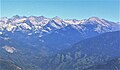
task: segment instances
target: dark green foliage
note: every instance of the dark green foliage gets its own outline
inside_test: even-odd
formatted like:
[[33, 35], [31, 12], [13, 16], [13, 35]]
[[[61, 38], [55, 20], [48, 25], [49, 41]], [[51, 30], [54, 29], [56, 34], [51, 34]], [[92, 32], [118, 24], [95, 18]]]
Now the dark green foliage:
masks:
[[[5, 68], [6, 66], [12, 68], [12, 67], [16, 66], [18, 66], [22, 68], [22, 70], [79, 70], [100, 69], [100, 68], [104, 69], [109, 68], [110, 65], [112, 69], [113, 68], [117, 67], [118, 70], [119, 68], [119, 66], [118, 59], [113, 59], [120, 57], [120, 54], [117, 53], [120, 53], [120, 46], [119, 41], [120, 43], [120, 39], [119, 35], [120, 31], [115, 31], [117, 32], [112, 32], [99, 35], [100, 36], [95, 37], [80, 41], [79, 43], [74, 44], [71, 48], [67, 49], [64, 50], [57, 53], [55, 53], [52, 55], [50, 55], [46, 54], [46, 50], [45, 50], [41, 48], [36, 48], [39, 46], [35, 46], [36, 49], [33, 49], [33, 47], [29, 47], [24, 44], [22, 44], [14, 40], [5, 41], [3, 40], [1, 45], [3, 46], [4, 43], [13, 46], [17, 49], [17, 52], [10, 54], [6, 52], [2, 49], [0, 49], [0, 57], [2, 57], [8, 60], [13, 62], [14, 63], [8, 62], [2, 62], [3, 66], [0, 68]], [[112, 64], [114, 64], [113, 66], [112, 68]], [[10, 69], [13, 70], [15, 69]], [[11, 67], [9, 66], [13, 66]]]
[[10, 61], [4, 60], [5, 59], [0, 59], [0, 70], [21, 70], [23, 69], [19, 67], [15, 64]]
[[120, 57], [120, 54], [117, 53], [120, 53], [120, 43], [119, 45], [120, 39], [119, 34], [120, 32], [119, 31], [117, 32], [106, 33], [96, 37], [91, 38], [81, 41], [78, 43], [72, 46], [72, 48], [64, 50], [62, 53], [59, 53], [54, 56], [52, 56], [49, 63], [48, 70], [50, 69], [53, 70], [51, 69], [60, 70], [81, 70], [86, 69], [94, 65], [100, 64], [115, 58]]
[[103, 70], [101, 69], [108, 70], [120, 70], [120, 58], [115, 58], [117, 59], [113, 59], [109, 61], [107, 61], [103, 63], [89, 67], [88, 69], [93, 70], [99, 69], [100, 70], [100, 69]]

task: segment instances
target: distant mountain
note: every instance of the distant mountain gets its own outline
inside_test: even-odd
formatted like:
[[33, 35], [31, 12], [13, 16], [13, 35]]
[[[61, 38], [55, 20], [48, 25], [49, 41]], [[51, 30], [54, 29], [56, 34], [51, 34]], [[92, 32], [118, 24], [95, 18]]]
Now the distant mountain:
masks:
[[92, 37], [96, 36], [103, 33], [108, 32], [116, 31], [120, 30], [120, 24], [118, 23], [108, 21], [104, 19], [100, 19], [97, 17], [92, 17], [88, 19], [81, 20], [73, 19], [66, 19], [64, 20], [56, 16], [57, 17], [51, 18], [47, 18], [43, 16], [38, 16], [40, 17], [34, 16], [27, 17], [23, 16], [19, 16], [17, 15], [10, 18], [8, 18], [4, 17], [0, 19], [0, 35], [4, 36], [4, 37], [8, 36], [7, 37], [17, 40], [16, 41], [22, 42], [23, 45], [24, 41], [28, 46], [28, 44], [32, 46], [34, 45], [38, 46], [42, 44], [43, 46], [48, 48], [48, 49], [52, 51], [56, 51], [61, 50], [65, 48], [68, 48], [73, 44], [81, 40]]
[[106, 61], [108, 61], [118, 57], [120, 57], [119, 53], [120, 48], [119, 44], [120, 38], [119, 39], [120, 24], [95, 17], [90, 17], [92, 18], [82, 20], [72, 19], [65, 19], [65, 20], [58, 17], [57, 16], [53, 18], [47, 18], [43, 16], [35, 17], [37, 16], [32, 16], [28, 17], [24, 16], [20, 16], [16, 15], [11, 18], [7, 18], [5, 17], [0, 19], [0, 57], [1, 57], [8, 61], [11, 61], [10, 65], [16, 65], [24, 70], [57, 70], [74, 69], [72, 70], [86, 69], [90, 67], [95, 66]]
[[98, 17], [92, 17], [88, 19], [81, 20], [73, 19], [66, 19], [64, 20], [58, 17], [51, 18], [47, 18], [43, 16], [38, 17], [34, 16], [26, 17], [22, 17], [17, 15], [15, 16], [11, 17], [13, 18], [8, 18], [4, 17], [0, 19], [0, 25], [1, 25], [3, 26], [0, 26], [1, 34], [4, 33], [2, 34], [6, 33], [2, 31], [6, 31], [4, 30], [8, 31], [13, 32], [13, 33], [17, 31], [27, 32], [28, 34], [33, 32], [34, 33], [40, 33], [38, 34], [45, 33], [50, 33], [54, 31], [54, 30], [58, 30], [64, 28], [68, 26], [68, 27], [70, 26], [75, 29], [79, 30], [86, 31], [89, 29], [93, 29], [96, 32], [103, 32], [107, 30], [119, 30], [115, 27], [119, 27], [116, 25], [119, 25], [120, 27], [120, 24], [118, 23], [111, 22], [103, 19], [99, 19]]

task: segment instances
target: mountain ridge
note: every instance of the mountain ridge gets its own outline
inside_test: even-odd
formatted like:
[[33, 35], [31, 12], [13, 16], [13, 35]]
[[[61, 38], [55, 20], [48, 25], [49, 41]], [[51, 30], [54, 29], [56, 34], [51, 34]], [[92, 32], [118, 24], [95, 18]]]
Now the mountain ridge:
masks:
[[[116, 31], [114, 32], [110, 32], [102, 34], [98, 36], [86, 39], [79, 42], [73, 45], [72, 48], [66, 49], [60, 52], [53, 56], [52, 56], [50, 60], [51, 60], [48, 65], [49, 67], [50, 65], [51, 70], [53, 69], [56, 70], [67, 70], [65, 69], [70, 70], [68, 69], [75, 70], [95, 70], [99, 69], [103, 70], [107, 70], [111, 68], [112, 68], [111, 70], [118, 69], [120, 68], [120, 65], [118, 65], [116, 64], [120, 64], [118, 63], [120, 62], [113, 61], [112, 62], [110, 61], [120, 57], [120, 55], [116, 53], [120, 53], [120, 45], [119, 43], [120, 39], [119, 34], [120, 36], [120, 31]], [[106, 65], [105, 67], [104, 64], [104, 63], [106, 63], [105, 66]], [[114, 63], [117, 65], [111, 64]], [[99, 67], [100, 65], [101, 63], [101, 67]], [[112, 67], [109, 66], [112, 65]], [[110, 62], [108, 63], [105, 62]], [[109, 67], [110, 67], [110, 68], [106, 68]], [[104, 67], [102, 67], [103, 65]], [[47, 69], [49, 70], [49, 68]], [[108, 64], [108, 67], [107, 65]], [[116, 67], [118, 68], [115, 68]]]
[[[85, 27], [81, 25], [86, 25], [92, 23], [96, 23], [96, 25], [103, 26], [103, 27], [116, 26], [118, 28], [119, 25], [120, 27], [120, 24], [118, 23], [113, 22], [98, 18], [99, 17], [91, 17], [88, 19], [80, 20], [74, 19], [70, 19], [64, 20], [56, 16], [56, 17], [51, 18], [47, 18], [43, 16], [39, 16], [39, 17], [34, 16], [24, 17], [16, 15], [17, 16], [13, 16], [12, 18], [1, 18], [0, 21], [0, 25], [3, 25], [1, 26], [0, 27], [0, 31], [2, 30], [13, 31], [11, 32], [22, 30], [20, 29], [24, 30], [28, 30], [28, 31], [32, 30], [36, 32], [36, 33], [40, 31], [44, 33], [44, 32], [47, 33], [50, 31], [48, 30], [53, 31], [55, 28], [55, 30], [63, 28], [69, 25], [71, 25], [75, 27], [76, 28], [80, 29], [80, 26]], [[45, 26], [49, 24], [51, 25], [50, 27], [54, 27], [54, 29], [48, 28], [49, 26], [47, 26], [47, 27]], [[44, 27], [45, 27], [47, 28], [45, 30]], [[98, 28], [100, 28], [99, 26]]]
[[[118, 48], [118, 36], [114, 36], [118, 34], [115, 33], [115, 31], [120, 31], [120, 24], [118, 23], [113, 22], [105, 20], [106, 19], [100, 19], [96, 17], [94, 17], [87, 19], [82, 20], [72, 19], [64, 20], [56, 16], [56, 17], [51, 18], [47, 18], [43, 16], [38, 17], [34, 16], [26, 17], [15, 16], [13, 17], [8, 19], [6, 18], [0, 19], [0, 57], [2, 57], [15, 63], [20, 67], [30, 70], [37, 70], [43, 69], [47, 70], [48, 66], [53, 70], [55, 68], [56, 64], [58, 65], [57, 67], [58, 69], [60, 68], [64, 70], [64, 65], [66, 66], [65, 68], [74, 67], [74, 60], [75, 62], [79, 61], [79, 58], [82, 58], [82, 64], [85, 60], [85, 63], [83, 64], [83, 67], [78, 65], [75, 63], [76, 70], [78, 68], [76, 67], [83, 69], [88, 67], [84, 65], [87, 62], [86, 60], [89, 60], [91, 64], [92, 63], [99, 61], [103, 61], [106, 60], [112, 56], [117, 56], [118, 49], [115, 48], [111, 46], [115, 46]], [[67, 53], [58, 53], [64, 51], [65, 49], [72, 49], [73, 54], [72, 52], [71, 54], [71, 50], [69, 52], [66, 50]], [[90, 57], [89, 58], [89, 54], [93, 53], [95, 53]], [[80, 55], [79, 51], [82, 51], [83, 55]], [[101, 51], [99, 50], [103, 50], [104, 52], [100, 54]], [[114, 53], [116, 54], [111, 53], [110, 51], [116, 52]], [[107, 58], [102, 57], [103, 56], [105, 56], [105, 53]], [[59, 65], [58, 61], [60, 61], [61, 64]], [[101, 35], [105, 33], [108, 33], [105, 35]], [[90, 49], [93, 49], [92, 53], [90, 50]], [[55, 66], [50, 66], [50, 64], [53, 65], [55, 65]], [[73, 61], [71, 61], [71, 57], [73, 60]], [[100, 60], [99, 57], [100, 57], [102, 58]], [[110, 34], [107, 32], [111, 32]], [[45, 64], [48, 63], [48, 65]], [[90, 46], [92, 47], [87, 47]], [[54, 57], [49, 57], [52, 56]], [[93, 59], [94, 61], [91, 60]], [[89, 62], [88, 65], [89, 67]], [[100, 38], [100, 42], [99, 40]], [[79, 43], [80, 41], [80, 45]], [[21, 60], [20, 58], [21, 56]], [[70, 65], [69, 63], [70, 61]]]
[[[75, 43], [81, 40], [92, 37], [96, 36], [103, 33], [109, 32], [116, 31], [120, 30], [120, 24], [118, 23], [113, 22], [98, 18], [99, 17], [92, 17], [88, 19], [81, 20], [73, 19], [64, 20], [56, 16], [56, 17], [51, 18], [47, 18], [43, 16], [35, 17], [37, 16], [24, 17], [26, 16], [20, 17], [22, 16], [13, 16], [13, 17], [8, 19], [6, 18], [0, 19], [0, 35], [8, 36], [8, 37], [22, 41], [29, 43], [28, 40], [32, 42], [33, 44], [33, 41], [37, 42], [41, 42], [47, 46], [51, 48], [54, 48], [53, 45], [58, 47], [56, 48], [60, 50], [64, 47], [63, 46], [69, 47], [70, 45]], [[20, 37], [17, 37], [18, 36]]]

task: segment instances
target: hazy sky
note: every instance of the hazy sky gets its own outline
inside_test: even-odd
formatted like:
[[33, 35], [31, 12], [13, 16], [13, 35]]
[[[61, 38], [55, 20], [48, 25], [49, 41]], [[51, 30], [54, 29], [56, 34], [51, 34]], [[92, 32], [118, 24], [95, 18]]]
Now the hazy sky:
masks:
[[120, 21], [120, 16], [119, 18], [120, 14], [119, 15], [120, 11], [120, 8], [119, 10], [120, 5], [119, 4], [119, 0], [0, 0], [0, 10], [1, 8], [0, 12], [0, 14], [1, 12], [0, 17], [5, 17], [3, 16], [10, 17], [11, 17], [15, 15], [26, 16], [44, 16], [50, 18], [56, 16], [58, 16], [64, 19], [84, 19], [94, 16], [106, 19], [112, 21]]

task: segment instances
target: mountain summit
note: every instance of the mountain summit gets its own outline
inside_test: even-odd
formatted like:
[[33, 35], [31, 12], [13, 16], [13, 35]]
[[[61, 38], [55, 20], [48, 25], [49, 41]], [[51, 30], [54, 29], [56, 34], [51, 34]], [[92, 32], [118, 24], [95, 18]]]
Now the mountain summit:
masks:
[[[24, 17], [16, 15], [16, 16], [11, 17], [13, 18], [1, 18], [0, 21], [0, 34], [2, 34], [2, 31], [5, 30], [13, 32], [21, 30], [24, 31], [22, 30], [26, 31], [27, 30], [28, 32], [32, 30], [33, 33], [33, 31], [37, 33], [37, 32], [41, 32], [45, 33], [52, 32], [54, 30], [60, 29], [64, 28], [68, 26], [71, 26], [77, 29], [88, 29], [85, 26], [89, 24], [89, 26], [92, 25], [97, 26], [94, 29], [99, 32], [98, 30], [103, 29], [103, 31], [105, 31], [104, 28], [106, 28], [106, 27], [110, 29], [108, 30], [112, 30], [116, 29], [114, 30], [118, 29], [119, 31], [119, 28], [120, 24], [108, 21], [103, 19], [99, 19], [98, 17], [92, 17], [88, 19], [81, 20], [71, 19], [64, 19], [64, 20], [60, 18], [57, 16], [53, 18], [47, 18], [43, 16], [38, 17], [36, 16]], [[49, 23], [52, 26], [45, 28]], [[111, 28], [114, 27], [116, 28]]]
[[72, 19], [62, 19], [56, 16], [57, 17], [51, 18], [47, 18], [43, 16], [38, 16], [40, 17], [34, 16], [28, 16], [30, 17], [16, 15], [11, 18], [7, 18], [5, 17], [0, 19], [0, 59], [2, 59], [2, 65], [0, 69], [5, 69], [7, 66], [9, 70], [9, 67], [20, 70], [70, 70], [68, 69], [75, 70], [82, 70], [90, 68], [97, 67], [96, 65], [97, 63], [99, 67], [99, 63], [102, 64], [102, 62], [111, 60], [115, 57], [119, 57], [120, 55], [116, 54], [119, 53], [119, 38], [120, 24], [95, 17], [93, 17], [86, 19], [82, 20]]
[[[38, 42], [38, 44], [42, 43], [44, 46], [48, 46], [50, 48], [54, 48], [58, 50], [60, 50], [64, 47], [65, 48], [69, 47], [70, 45], [81, 40], [88, 38], [93, 37], [106, 32], [119, 31], [120, 29], [120, 24], [118, 23], [113, 22], [98, 18], [99, 17], [92, 17], [88, 19], [81, 20], [73, 19], [62, 19], [57, 16], [52, 18], [47, 18], [43, 16], [38, 16], [40, 17], [34, 16], [25, 17], [16, 15], [11, 18], [1, 18], [0, 21], [0, 35], [9, 37], [16, 40], [21, 40], [19, 41], [25, 40], [23, 41], [29, 43], [33, 44], [33, 42]], [[53, 47], [53, 45], [56, 46], [58, 47]]]

